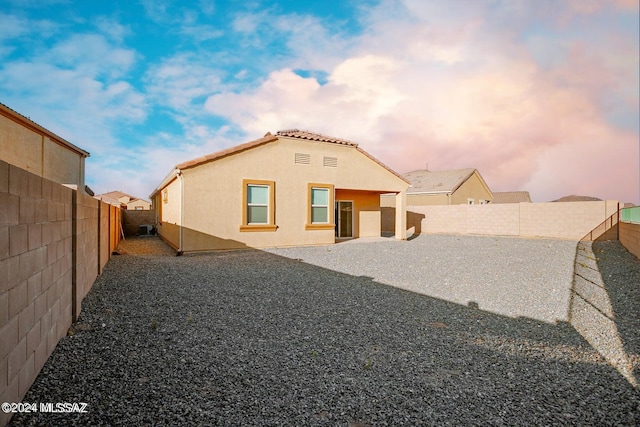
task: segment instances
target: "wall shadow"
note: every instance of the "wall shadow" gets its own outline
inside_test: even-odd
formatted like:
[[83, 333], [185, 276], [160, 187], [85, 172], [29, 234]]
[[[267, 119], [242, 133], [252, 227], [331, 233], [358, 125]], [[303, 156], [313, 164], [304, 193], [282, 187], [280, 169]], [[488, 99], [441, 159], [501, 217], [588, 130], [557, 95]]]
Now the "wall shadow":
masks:
[[196, 230], [188, 227], [181, 227], [177, 225], [164, 222], [158, 228], [158, 236], [178, 252], [179, 251], [180, 233], [182, 228], [182, 253], [199, 252], [205, 252], [223, 250], [227, 250], [246, 249], [251, 248], [244, 243], [231, 239], [223, 238]]
[[637, 388], [640, 360], [640, 318], [638, 314], [640, 310], [640, 261], [631, 254], [617, 241], [580, 241], [577, 246], [569, 313], [570, 324], [633, 386]]
[[[412, 240], [420, 236], [422, 232], [422, 221], [426, 215], [407, 210], [406, 217], [406, 229], [412, 231], [412, 235], [408, 236], [407, 240]], [[395, 235], [395, 213], [396, 209], [392, 207], [381, 207], [381, 229], [383, 233]]]
[[[370, 425], [393, 424], [511, 425], [534, 424], [635, 425], [640, 419], [640, 395], [566, 323], [551, 324], [530, 319], [505, 317], [375, 282], [370, 277], [349, 275], [266, 252], [251, 250], [187, 254], [182, 257], [114, 257], [85, 300], [85, 306], [74, 336], [63, 339], [27, 395], [25, 402], [88, 402], [90, 410], [87, 414], [16, 413], [11, 425], [118, 424], [129, 419], [151, 424], [182, 424], [186, 413], [193, 424], [213, 424]], [[144, 405], [131, 405], [145, 395]]]
[[622, 341], [625, 351], [630, 358], [633, 365], [633, 374], [637, 381], [640, 376], [640, 260], [624, 248], [619, 241], [598, 242], [593, 243], [593, 252], [596, 257], [597, 265], [603, 279], [604, 285], [610, 300], [618, 333]]

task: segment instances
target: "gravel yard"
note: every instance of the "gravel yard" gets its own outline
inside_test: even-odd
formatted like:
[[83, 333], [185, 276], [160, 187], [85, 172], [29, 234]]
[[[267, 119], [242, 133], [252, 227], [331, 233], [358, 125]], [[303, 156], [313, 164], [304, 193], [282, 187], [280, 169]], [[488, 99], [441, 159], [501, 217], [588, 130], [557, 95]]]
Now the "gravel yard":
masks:
[[[84, 301], [82, 314], [71, 335], [62, 339], [23, 401], [28, 402], [88, 402], [86, 414], [15, 414], [10, 425], [230, 425], [343, 426], [468, 425], [640, 425], [640, 390], [617, 370], [570, 324], [576, 242], [464, 236], [421, 236], [411, 241], [355, 241], [331, 246], [196, 254], [177, 257], [156, 237], [129, 239], [120, 246], [121, 256], [114, 256]], [[595, 269], [602, 277], [622, 346], [632, 364], [632, 375], [639, 376], [640, 262], [615, 242], [593, 245]]]

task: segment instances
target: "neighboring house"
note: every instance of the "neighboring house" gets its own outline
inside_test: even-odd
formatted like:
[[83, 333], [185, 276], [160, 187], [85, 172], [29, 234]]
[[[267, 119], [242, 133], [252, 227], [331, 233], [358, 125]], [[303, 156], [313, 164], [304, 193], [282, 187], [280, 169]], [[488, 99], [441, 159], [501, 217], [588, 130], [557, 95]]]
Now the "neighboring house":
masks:
[[406, 239], [406, 193], [409, 183], [352, 142], [304, 131], [286, 130], [273, 135], [268, 133], [262, 138], [177, 165], [150, 196], [157, 213], [158, 234], [180, 252], [252, 247], [256, 248], [281, 246], [330, 244], [342, 239], [381, 235], [380, 194], [393, 193], [394, 206], [399, 213], [396, 217], [396, 238]]
[[531, 203], [530, 193], [526, 191], [513, 191], [511, 192], [493, 192], [493, 199], [492, 203], [495, 204], [520, 203]]
[[0, 103], [0, 159], [36, 175], [57, 183], [72, 186], [83, 191], [85, 190], [85, 160], [90, 154], [86, 151], [81, 149], [6, 106]]
[[114, 191], [106, 193], [95, 196], [97, 198], [109, 203], [114, 204], [119, 204], [123, 209], [130, 210], [151, 210], [151, 203], [143, 199], [137, 198], [125, 193], [118, 191]]
[[[438, 171], [418, 170], [407, 173], [402, 176], [412, 184], [407, 193], [407, 206], [438, 205], [481, 204], [491, 203], [493, 199], [493, 194], [479, 173], [476, 169], [463, 169], [459, 170]], [[383, 207], [394, 207], [389, 196], [383, 195], [380, 200]]]

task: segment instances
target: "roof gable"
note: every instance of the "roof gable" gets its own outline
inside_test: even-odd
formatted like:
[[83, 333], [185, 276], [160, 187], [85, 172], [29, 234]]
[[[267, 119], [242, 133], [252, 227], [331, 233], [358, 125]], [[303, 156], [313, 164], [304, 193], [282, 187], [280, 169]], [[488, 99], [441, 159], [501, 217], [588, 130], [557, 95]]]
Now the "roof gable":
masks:
[[293, 129], [279, 131], [274, 135], [269, 132], [262, 138], [194, 159], [177, 165], [176, 169], [181, 170], [195, 167], [252, 149], [268, 143], [276, 141], [281, 137], [285, 137], [311, 141], [325, 142], [344, 146], [353, 147], [370, 159], [405, 182], [409, 183], [408, 180], [359, 147], [358, 144], [344, 139], [332, 137], [304, 130]]

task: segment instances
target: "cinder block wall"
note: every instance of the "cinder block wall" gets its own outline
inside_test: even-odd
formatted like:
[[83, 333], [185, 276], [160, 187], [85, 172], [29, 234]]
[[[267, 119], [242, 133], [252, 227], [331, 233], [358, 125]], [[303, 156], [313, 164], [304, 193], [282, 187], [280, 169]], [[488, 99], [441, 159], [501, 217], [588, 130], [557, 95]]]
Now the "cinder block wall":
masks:
[[640, 259], [640, 224], [636, 224], [620, 222], [619, 225], [619, 239], [622, 245], [630, 252]]
[[156, 220], [156, 214], [155, 210], [122, 210], [122, 222], [124, 230], [125, 236], [133, 236], [137, 235], [140, 225], [150, 224], [155, 226]]
[[[65, 336], [72, 322], [74, 313], [79, 314], [82, 300], [90, 289], [101, 267], [108, 261], [111, 251], [119, 242], [119, 233], [112, 232], [112, 225], [120, 221], [119, 208], [109, 206], [81, 193], [0, 161], [0, 402], [20, 402], [61, 338]], [[9, 421], [11, 414], [0, 413], [0, 427]]]
[[[111, 222], [111, 218], [115, 216], [119, 213], [120, 209], [102, 202], [99, 203], [99, 231], [101, 236], [109, 236], [109, 238], [100, 238], [98, 253], [99, 258], [98, 265], [98, 274], [100, 274], [111, 256], [111, 231], [110, 226]], [[119, 239], [114, 241], [119, 243]]]
[[99, 259], [98, 255], [99, 245], [99, 207], [100, 201], [90, 196], [78, 192], [74, 192], [73, 221], [73, 237], [74, 241], [73, 250], [74, 265], [78, 266], [74, 269], [73, 280], [73, 320], [76, 321], [80, 313], [82, 301], [89, 291], [99, 272]]
[[[610, 232], [617, 220], [607, 222], [608, 218], [617, 212], [618, 206], [617, 201], [596, 201], [592, 202], [538, 203], [499, 204], [493, 205], [407, 206], [408, 217], [422, 218], [420, 227], [416, 227], [422, 233], [470, 234], [558, 238], [580, 240], [594, 230], [590, 238], [594, 240], [604, 235], [615, 238], [615, 233]], [[382, 222], [383, 231], [393, 231], [387, 229], [391, 223], [390, 218], [396, 211], [392, 208], [384, 208]]]
[[[0, 161], [0, 402], [20, 402], [61, 337], [65, 336], [72, 319], [72, 190]], [[10, 414], [1, 413], [0, 426], [9, 421]]]

